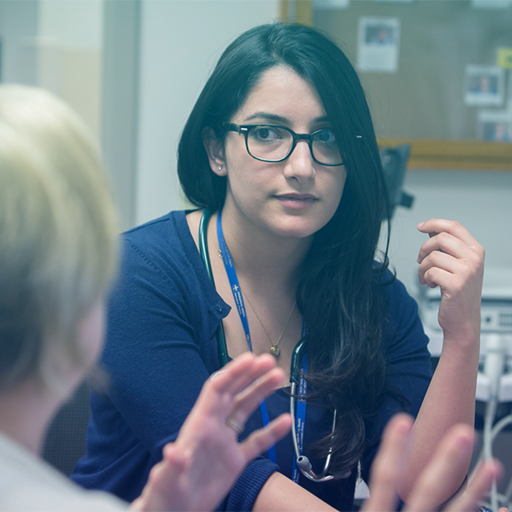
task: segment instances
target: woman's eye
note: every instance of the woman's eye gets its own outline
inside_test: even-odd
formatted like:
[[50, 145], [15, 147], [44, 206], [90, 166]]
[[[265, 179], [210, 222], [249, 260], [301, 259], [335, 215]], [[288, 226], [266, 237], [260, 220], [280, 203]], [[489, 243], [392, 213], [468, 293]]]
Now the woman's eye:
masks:
[[335, 143], [335, 137], [333, 131], [329, 129], [327, 130], [323, 130], [318, 133], [315, 138], [320, 142], [331, 145]]
[[250, 136], [255, 139], [259, 141], [276, 141], [282, 139], [281, 135], [277, 129], [269, 127], [256, 127], [250, 132]]

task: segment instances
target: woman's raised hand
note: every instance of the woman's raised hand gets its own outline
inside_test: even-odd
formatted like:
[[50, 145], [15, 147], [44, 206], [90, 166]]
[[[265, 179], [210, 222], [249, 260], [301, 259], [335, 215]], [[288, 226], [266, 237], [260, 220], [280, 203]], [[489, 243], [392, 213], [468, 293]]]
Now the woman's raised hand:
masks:
[[439, 286], [441, 290], [441, 301], [439, 309], [439, 323], [446, 337], [454, 338], [470, 336], [480, 332], [480, 307], [485, 252], [483, 248], [463, 226], [457, 222], [439, 219], [431, 219], [418, 225], [418, 230], [424, 233], [428, 233], [431, 237], [421, 247], [418, 257], [420, 283], [432, 287]]
[[170, 511], [200, 511], [213, 510], [225, 496], [248, 463], [288, 433], [291, 427], [291, 416], [285, 413], [273, 421], [265, 428], [254, 432], [242, 442], [238, 442], [238, 435], [250, 414], [258, 407], [259, 403], [282, 383], [285, 372], [275, 367], [275, 358], [268, 354], [256, 357], [250, 353], [245, 353], [232, 361], [205, 383], [196, 403], [183, 425], [175, 442], [167, 444], [163, 451], [163, 460], [152, 469], [142, 495], [131, 506], [137, 510]]
[[[473, 431], [468, 425], [460, 424], [451, 428], [440, 443], [431, 460], [419, 477], [409, 496], [408, 503], [404, 510], [411, 512], [428, 512], [436, 510], [441, 499], [452, 486], [456, 476], [473, 449]], [[412, 424], [412, 418], [404, 414], [400, 414], [393, 417], [385, 431], [380, 449], [372, 467], [370, 483], [370, 497], [363, 506], [362, 512], [380, 512], [396, 510], [397, 500], [395, 491], [400, 473], [399, 469], [402, 462]], [[501, 466], [497, 461], [483, 463], [465, 490], [452, 500], [443, 510], [450, 512], [466, 512], [479, 509], [479, 502], [490, 489], [493, 481], [501, 473]]]

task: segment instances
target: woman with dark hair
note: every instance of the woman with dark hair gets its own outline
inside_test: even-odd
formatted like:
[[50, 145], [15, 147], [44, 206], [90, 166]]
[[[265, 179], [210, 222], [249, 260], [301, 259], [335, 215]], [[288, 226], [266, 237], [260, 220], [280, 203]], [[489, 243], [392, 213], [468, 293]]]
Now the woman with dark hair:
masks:
[[[178, 170], [182, 187], [195, 210], [173, 213], [125, 233], [123, 274], [112, 299], [105, 364], [113, 380], [110, 396], [92, 396], [92, 416], [88, 437], [88, 453], [75, 470], [74, 479], [88, 487], [102, 487], [127, 499], [141, 490], [151, 466], [158, 461], [162, 445], [173, 439], [205, 380], [231, 358], [249, 350], [257, 354], [271, 351], [280, 367], [291, 374], [292, 388], [277, 390], [244, 425], [231, 424], [243, 437], [292, 405], [296, 431], [268, 451], [268, 457], [250, 463], [221, 507], [230, 510], [304, 510], [331, 506], [339, 510], [351, 510], [358, 474], [366, 481], [386, 423], [396, 412], [407, 409], [416, 418], [410, 452], [402, 467], [397, 492], [404, 501], [446, 429], [459, 422], [472, 424], [479, 348], [480, 303], [484, 250], [460, 224], [434, 218], [417, 226], [430, 236], [418, 254], [420, 282], [443, 289], [439, 319], [445, 335], [443, 354], [432, 381], [429, 353], [415, 303], [387, 268], [387, 255], [375, 261], [382, 221], [388, 209], [378, 149], [368, 105], [357, 74], [341, 50], [329, 38], [308, 26], [275, 24], [256, 27], [243, 34], [226, 49], [198, 99], [186, 125], [179, 146]], [[464, 466], [441, 500], [448, 499], [465, 480]]]

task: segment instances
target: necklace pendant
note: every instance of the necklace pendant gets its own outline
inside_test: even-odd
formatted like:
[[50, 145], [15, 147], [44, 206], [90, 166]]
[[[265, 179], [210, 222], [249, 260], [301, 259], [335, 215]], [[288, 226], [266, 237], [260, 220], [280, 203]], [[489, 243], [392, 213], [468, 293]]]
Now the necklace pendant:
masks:
[[280, 354], [280, 350], [278, 346], [276, 345], [272, 345], [269, 351], [273, 356], [277, 358]]

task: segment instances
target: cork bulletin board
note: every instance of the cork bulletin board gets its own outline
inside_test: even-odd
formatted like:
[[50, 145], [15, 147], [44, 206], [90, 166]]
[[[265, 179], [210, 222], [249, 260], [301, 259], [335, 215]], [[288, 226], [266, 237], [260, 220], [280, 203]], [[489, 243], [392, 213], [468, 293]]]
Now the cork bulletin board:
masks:
[[312, 25], [326, 31], [338, 41], [358, 70], [369, 99], [379, 139], [382, 144], [395, 145], [405, 142], [413, 144], [409, 167], [512, 170], [512, 43], [512, 2], [491, 0], [415, 0], [405, 1], [367, 0], [319, 0], [311, 3]]

